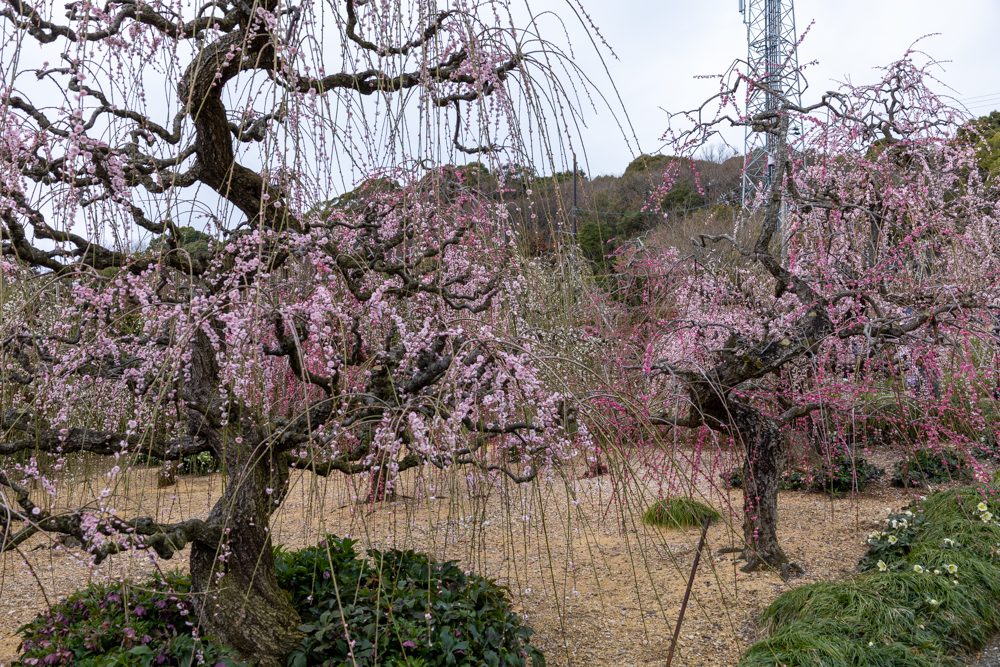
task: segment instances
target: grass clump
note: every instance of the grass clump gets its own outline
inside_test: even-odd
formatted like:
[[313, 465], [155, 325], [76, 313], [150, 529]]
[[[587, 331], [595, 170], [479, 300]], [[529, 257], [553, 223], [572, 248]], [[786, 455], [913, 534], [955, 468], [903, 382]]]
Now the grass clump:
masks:
[[715, 521], [721, 517], [720, 513], [713, 508], [700, 502], [684, 498], [667, 498], [656, 501], [643, 515], [643, 522], [648, 525], [669, 528], [679, 528], [701, 526], [706, 518]]
[[859, 564], [860, 574], [849, 581], [820, 583], [796, 588], [779, 597], [762, 616], [770, 632], [769, 638], [752, 646], [743, 657], [739, 667], [772, 667], [777, 664], [793, 667], [935, 667], [964, 665], [962, 655], [980, 648], [1000, 629], [1000, 560], [997, 556], [1000, 528], [992, 513], [1000, 510], [997, 487], [967, 487], [920, 498], [902, 512], [891, 514], [884, 529], [869, 536], [869, 550]]

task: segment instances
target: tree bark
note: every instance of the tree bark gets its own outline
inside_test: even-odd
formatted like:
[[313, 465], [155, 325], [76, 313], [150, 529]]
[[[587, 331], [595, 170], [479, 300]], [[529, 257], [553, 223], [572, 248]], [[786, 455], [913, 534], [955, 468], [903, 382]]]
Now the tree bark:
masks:
[[[228, 482], [225, 493], [213, 509], [209, 519], [223, 521], [228, 518], [226, 536], [222, 545], [194, 544], [191, 555], [192, 590], [197, 593], [196, 606], [201, 624], [244, 657], [256, 660], [258, 667], [278, 667], [284, 664], [284, 657], [300, 640], [301, 634], [297, 629], [301, 621], [286, 592], [279, 588], [275, 573], [272, 545], [268, 532], [269, 514], [285, 481], [272, 471], [268, 456], [254, 456], [253, 448], [247, 446], [229, 447], [227, 459]], [[275, 472], [282, 466], [274, 465]]]
[[732, 426], [738, 439], [743, 443], [746, 453], [743, 469], [744, 489], [744, 513], [743, 528], [745, 544], [744, 555], [747, 561], [744, 571], [751, 571], [763, 567], [781, 569], [783, 576], [787, 576], [788, 559], [781, 548], [777, 536], [778, 507], [777, 500], [783, 439], [779, 424], [751, 406], [731, 401], [729, 405]]
[[[192, 546], [190, 568], [195, 607], [200, 625], [247, 659], [253, 659], [259, 667], [279, 667], [284, 664], [284, 657], [299, 641], [301, 634], [297, 629], [301, 621], [287, 594], [277, 584], [268, 520], [287, 490], [288, 464], [284, 459], [272, 460], [265, 434], [238, 415], [238, 409], [230, 404], [227, 414], [232, 425], [215, 428], [198, 410], [189, 410], [190, 435], [207, 438], [219, 459], [225, 462], [227, 479], [225, 491], [210, 513], [208, 522], [222, 527], [223, 538], [220, 544], [195, 541]], [[218, 368], [214, 349], [207, 336], [199, 330], [193, 340], [190, 370], [185, 386], [187, 399], [209, 409], [220, 408], [218, 394]]]

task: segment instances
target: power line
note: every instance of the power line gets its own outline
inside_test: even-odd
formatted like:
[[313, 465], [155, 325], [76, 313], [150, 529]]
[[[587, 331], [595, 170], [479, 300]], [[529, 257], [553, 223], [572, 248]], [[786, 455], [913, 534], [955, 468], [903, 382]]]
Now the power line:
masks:
[[978, 100], [985, 98], [1000, 97], [1000, 92], [995, 92], [997, 93], [993, 93], [961, 99], [960, 101], [965, 102], [970, 102]]
[[636, 211], [615, 212], [607, 211], [601, 211], [578, 208], [577, 211], [583, 213], [589, 213], [605, 215], [651, 215], [666, 216], [672, 213], [681, 213], [699, 210], [725, 204], [715, 203], [713, 204], [707, 204], [696, 207], [684, 209], [674, 209], [660, 212]]

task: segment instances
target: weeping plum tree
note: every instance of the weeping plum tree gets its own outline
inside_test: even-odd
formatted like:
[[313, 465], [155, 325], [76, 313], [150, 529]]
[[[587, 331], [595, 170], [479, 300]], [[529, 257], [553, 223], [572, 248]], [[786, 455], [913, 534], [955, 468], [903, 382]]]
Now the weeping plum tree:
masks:
[[[791, 567], [777, 536], [777, 490], [786, 453], [784, 430], [815, 411], [848, 410], [895, 375], [923, 376], [927, 380], [950, 378], [992, 388], [983, 373], [993, 373], [989, 350], [994, 348], [992, 314], [1000, 304], [997, 282], [1000, 254], [995, 227], [1000, 216], [996, 192], [980, 179], [971, 142], [956, 140], [962, 117], [928, 88], [930, 62], [920, 66], [913, 52], [885, 69], [881, 80], [870, 86], [847, 86], [824, 95], [814, 105], [801, 107], [761, 80], [736, 72], [722, 81], [718, 112], [708, 119], [707, 105], [685, 117], [694, 121], [693, 129], [673, 135], [680, 152], [701, 146], [723, 122], [770, 134], [776, 153], [771, 180], [761, 184], [761, 209], [739, 220], [733, 234], [698, 236], [692, 255], [647, 242], [633, 245], [619, 255], [621, 269], [644, 294], [641, 317], [627, 315], [631, 353], [621, 356], [644, 376], [654, 423], [670, 427], [708, 428], [728, 434], [743, 448], [745, 570], [779, 567], [786, 578]], [[764, 89], [774, 101], [773, 109], [750, 117], [734, 109], [737, 91], [743, 84]], [[942, 404], [974, 414], [978, 406], [938, 395]], [[806, 129], [800, 137], [789, 132], [800, 120]]]
[[[145, 551], [165, 559], [190, 544], [190, 568], [200, 625], [260, 665], [275, 665], [297, 640], [298, 616], [275, 583], [268, 521], [287, 494], [291, 471], [372, 475], [370, 501], [381, 499], [407, 468], [467, 465], [524, 483], [575, 446], [562, 426], [562, 398], [548, 389], [516, 337], [518, 324], [507, 305], [524, 289], [502, 205], [479, 192], [454, 169], [439, 167], [442, 155], [474, 154], [500, 165], [517, 146], [520, 122], [511, 111], [521, 100], [533, 115], [532, 72], [548, 73], [531, 54], [538, 37], [517, 32], [505, 3], [456, 3], [443, 11], [423, 1], [385, 6], [359, 0], [291, 5], [272, 0], [70, 3], [63, 17], [53, 3], [5, 0], [2, 5], [4, 79], [0, 85], [0, 228], [3, 268], [2, 396], [0, 482], [4, 552], [40, 533], [75, 536], [97, 563], [123, 549]], [[225, 492], [205, 515], [173, 524], [130, 513], [124, 481], [138, 456], [169, 461], [208, 451], [225, 466]], [[80, 453], [110, 457], [107, 483], [87, 503], [68, 507], [60, 475]], [[338, 181], [363, 184], [348, 196], [330, 201]], [[29, 493], [28, 480], [46, 492], [43, 499]]]

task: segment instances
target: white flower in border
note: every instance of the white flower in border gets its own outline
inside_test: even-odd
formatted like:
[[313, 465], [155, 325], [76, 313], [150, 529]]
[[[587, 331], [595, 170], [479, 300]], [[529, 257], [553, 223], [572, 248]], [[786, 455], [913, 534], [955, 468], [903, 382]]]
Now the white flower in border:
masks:
[[939, 605], [941, 603], [937, 600], [932, 598], [928, 598], [927, 600], [928, 604], [935, 607]]
[[937, 569], [934, 569], [933, 572], [935, 575], [939, 575], [941, 574], [941, 570]]
[[945, 569], [951, 574], [956, 574], [958, 571], [958, 566], [954, 564], [946, 564]]
[[991, 513], [987, 511], [982, 514], [980, 518], [985, 523], [989, 523], [993, 517]]
[[988, 506], [986, 502], [980, 502], [977, 507], [980, 513], [981, 512], [985, 512], [988, 510]]
[[946, 547], [950, 547], [954, 546], [954, 542], [952, 539], [948, 538], [944, 538], [943, 542], [943, 546]]
[[888, 539], [889, 544], [891, 545], [895, 545], [898, 541], [898, 539], [894, 536], [890, 535]]
[[925, 572], [924, 568], [922, 566], [918, 565], [914, 565], [912, 569], [914, 573], [921, 573]]
[[886, 564], [883, 560], [879, 560], [877, 563], [878, 570], [883, 572], [887, 570], [888, 568]]

